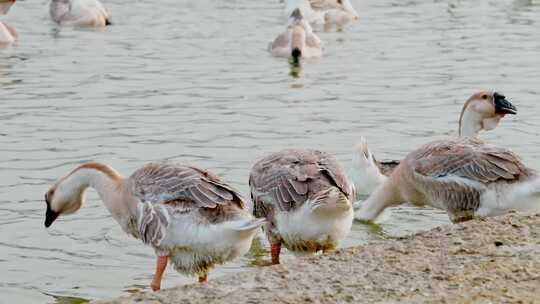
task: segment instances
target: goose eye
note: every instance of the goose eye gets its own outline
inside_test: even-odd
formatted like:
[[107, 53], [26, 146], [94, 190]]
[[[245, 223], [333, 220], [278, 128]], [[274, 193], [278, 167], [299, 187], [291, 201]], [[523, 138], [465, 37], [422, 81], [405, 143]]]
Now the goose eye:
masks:
[[339, 4], [342, 4], [342, 0], [337, 0], [338, 5]]
[[482, 99], [488, 99], [488, 97], [485, 93], [483, 96], [482, 94]]

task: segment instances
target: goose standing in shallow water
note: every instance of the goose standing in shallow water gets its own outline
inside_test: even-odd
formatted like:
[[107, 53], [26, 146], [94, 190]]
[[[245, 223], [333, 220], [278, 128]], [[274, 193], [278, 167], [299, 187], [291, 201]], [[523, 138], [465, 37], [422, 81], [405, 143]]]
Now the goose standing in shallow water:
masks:
[[273, 56], [291, 58], [292, 64], [299, 64], [301, 58], [307, 58], [320, 57], [322, 53], [321, 41], [312, 31], [311, 27], [308, 22], [304, 19], [300, 10], [297, 8], [292, 12], [289, 24], [287, 27], [287, 31], [279, 35], [270, 45], [270, 51]]
[[[474, 94], [466, 101], [462, 109], [459, 120], [459, 128], [458, 133], [460, 137], [477, 137], [481, 131], [487, 131], [495, 129], [498, 125], [503, 117], [508, 114], [516, 114], [517, 110], [511, 103], [506, 100], [505, 96], [495, 92], [482, 91]], [[377, 161], [369, 149], [366, 140], [362, 137], [359, 144], [355, 148], [350, 175], [355, 184], [356, 188], [362, 191], [357, 194], [368, 195], [374, 191], [376, 187], [384, 182], [400, 162], [396, 160], [388, 161]]]
[[285, 150], [270, 155], [257, 162], [252, 169], [249, 181], [255, 216], [265, 218], [267, 222], [264, 228], [271, 246], [272, 264], [279, 264], [281, 245], [296, 253], [313, 253], [321, 250], [324, 252], [334, 250], [350, 231], [353, 219], [352, 200], [355, 194], [353, 184], [349, 182], [345, 172], [333, 157], [326, 153], [314, 150]]
[[103, 4], [98, 0], [51, 0], [49, 9], [52, 20], [61, 25], [76, 26], [99, 27], [103, 27], [111, 24], [110, 21], [110, 17], [109, 13]]
[[[12, 44], [16, 40], [18, 36], [16, 30], [12, 27], [5, 23], [0, 21], [0, 46], [5, 45], [3, 46]], [[4, 15], [8, 12], [11, 7], [15, 2], [15, 0], [0, 0], [0, 15]]]
[[125, 232], [141, 240], [155, 249], [157, 257], [157, 266], [151, 286], [153, 290], [160, 290], [162, 276], [169, 260], [179, 272], [199, 275], [199, 282], [206, 282], [209, 269], [215, 265], [226, 262], [246, 253], [250, 247], [254, 236], [265, 220], [255, 219], [249, 212], [245, 202], [239, 193], [223, 182], [215, 175], [199, 168], [166, 162], [149, 164], [136, 171], [128, 178], [124, 178], [109, 166], [99, 163], [91, 162], [80, 166], [54, 184], [45, 195], [47, 206], [45, 226], [49, 227], [59, 215], [71, 214], [79, 210], [84, 202], [86, 188], [91, 187], [95, 189], [109, 211]]
[[365, 221], [372, 221], [387, 207], [409, 202], [418, 206], [428, 205], [446, 211], [452, 222], [459, 222], [478, 217], [501, 215], [511, 210], [527, 212], [540, 211], [540, 179], [537, 173], [523, 164], [518, 156], [507, 149], [488, 144], [474, 137], [462, 137], [449, 140], [440, 140], [429, 143], [412, 152], [395, 168], [391, 174], [370, 196], [366, 201], [360, 203], [360, 209], [356, 213], [356, 218]]

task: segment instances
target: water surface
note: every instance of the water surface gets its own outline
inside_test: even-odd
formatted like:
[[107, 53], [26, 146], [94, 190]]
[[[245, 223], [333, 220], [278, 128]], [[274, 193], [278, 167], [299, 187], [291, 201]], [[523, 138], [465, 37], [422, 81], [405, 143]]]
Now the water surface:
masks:
[[[456, 134], [458, 114], [465, 99], [478, 89], [495, 89], [505, 94], [519, 107], [519, 116], [506, 117], [501, 127], [483, 138], [513, 148], [532, 167], [540, 168], [539, 106], [540, 7], [536, 1], [450, 1], [352, 0], [362, 19], [342, 32], [320, 33], [325, 46], [323, 59], [305, 65], [299, 78], [292, 77], [286, 60], [269, 57], [266, 48], [269, 42], [284, 29], [279, 0], [181, 1], [144, 1], [108, 0], [115, 25], [102, 31], [58, 29], [48, 20], [47, 1], [19, 1], [3, 19], [19, 29], [20, 43], [0, 52], [0, 303], [76, 303], [81, 299], [108, 298], [147, 288], [154, 270], [154, 251], [123, 233], [92, 191], [84, 208], [76, 215], [60, 219], [50, 230], [44, 230], [44, 193], [52, 182], [83, 161], [96, 160], [104, 161], [126, 175], [147, 162], [168, 158], [212, 169], [247, 195], [247, 180], [250, 166], [265, 153], [292, 146], [318, 148], [336, 154], [346, 167], [350, 164], [352, 147], [362, 134], [380, 158], [396, 158], [430, 140]], [[439, 211], [404, 207], [395, 209], [382, 223], [382, 231], [356, 223], [345, 247], [376, 239], [402, 235], [448, 223], [446, 216]], [[261, 249], [211, 272], [213, 278], [265, 263], [265, 241]], [[196, 281], [168, 269], [163, 284], [164, 288]]]

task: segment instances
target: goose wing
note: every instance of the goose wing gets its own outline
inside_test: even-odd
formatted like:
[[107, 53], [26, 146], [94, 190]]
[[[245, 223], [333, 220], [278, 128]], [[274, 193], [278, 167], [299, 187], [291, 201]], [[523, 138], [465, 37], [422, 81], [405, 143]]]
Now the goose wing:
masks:
[[428, 194], [433, 199], [444, 203], [449, 211], [458, 212], [473, 211], [478, 209], [482, 192], [492, 183], [503, 181], [509, 183], [515, 182], [527, 177], [532, 173], [526, 168], [517, 155], [510, 150], [487, 144], [477, 139], [467, 138], [463, 139], [439, 141], [428, 144], [412, 153], [406, 161], [411, 165], [417, 181], [423, 192]]
[[235, 205], [240, 208], [245, 208], [245, 202], [238, 192], [223, 182], [219, 177], [208, 171], [192, 166], [187, 166], [169, 162], [151, 163], [134, 172], [129, 179], [131, 193], [140, 200], [138, 222], [139, 233], [143, 242], [158, 245], [163, 239], [170, 222], [170, 215], [177, 213], [187, 213], [200, 208], [206, 208], [213, 209], [221, 205]]
[[334, 186], [340, 189], [348, 198], [352, 198], [354, 194], [354, 188], [348, 179], [343, 170], [334, 158], [326, 153], [313, 150], [286, 150], [269, 155], [255, 164], [250, 175], [250, 186], [254, 207], [255, 217], [266, 217], [270, 209], [285, 211], [293, 210], [299, 207], [313, 194], [317, 193], [323, 187]]

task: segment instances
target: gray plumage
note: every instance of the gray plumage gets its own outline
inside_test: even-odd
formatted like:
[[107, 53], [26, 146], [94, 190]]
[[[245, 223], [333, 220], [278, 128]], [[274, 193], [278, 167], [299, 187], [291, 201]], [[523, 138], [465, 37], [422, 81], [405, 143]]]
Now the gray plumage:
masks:
[[298, 209], [309, 200], [321, 201], [320, 195], [326, 195], [326, 192], [332, 188], [337, 188], [345, 198], [351, 201], [354, 197], [354, 186], [349, 181], [344, 170], [332, 156], [324, 152], [313, 150], [290, 149], [271, 154], [257, 162], [252, 169], [249, 181], [254, 208], [254, 216], [267, 219], [266, 232], [269, 239], [272, 243], [281, 243], [281, 238], [275, 222], [277, 212], [292, 212]]
[[459, 139], [437, 141], [429, 143], [409, 154], [396, 171], [399, 176], [399, 181], [405, 184], [400, 188], [408, 190], [402, 192], [408, 194], [406, 199], [423, 198], [422, 200], [441, 203], [455, 221], [461, 218], [468, 218], [479, 208], [482, 194], [492, 187], [502, 184], [509, 184], [530, 179], [536, 174], [523, 164], [518, 156], [507, 149], [487, 144], [477, 138], [457, 138]]
[[151, 163], [134, 172], [129, 178], [128, 182], [132, 192], [141, 202], [138, 221], [140, 237], [144, 242], [158, 246], [165, 236], [166, 229], [170, 223], [170, 216], [176, 214], [183, 214], [193, 212], [198, 212], [204, 220], [210, 223], [216, 223], [227, 220], [238, 210], [245, 208], [245, 202], [238, 192], [226, 184], [217, 176], [208, 171], [193, 166], [189, 166], [168, 162]]

